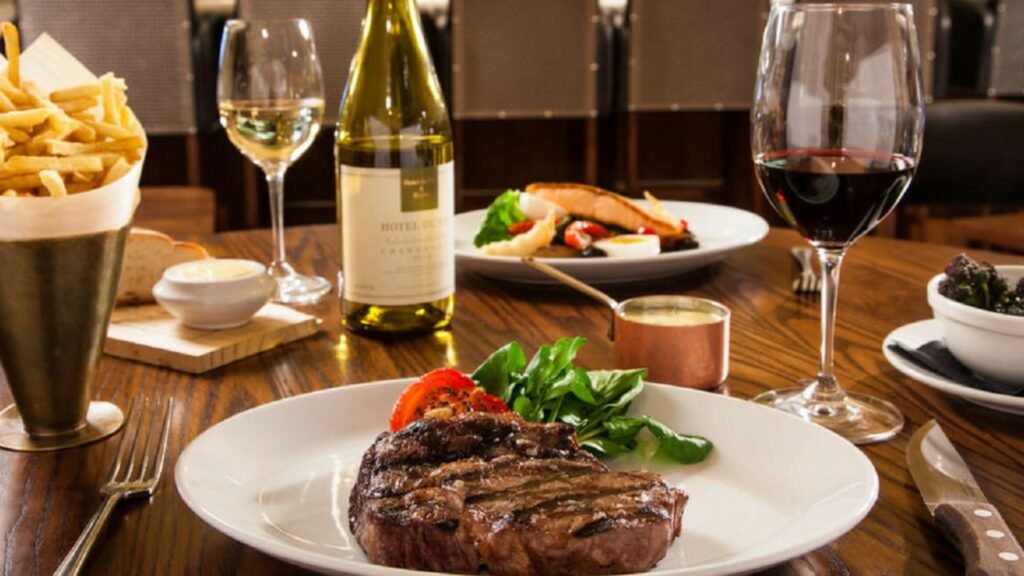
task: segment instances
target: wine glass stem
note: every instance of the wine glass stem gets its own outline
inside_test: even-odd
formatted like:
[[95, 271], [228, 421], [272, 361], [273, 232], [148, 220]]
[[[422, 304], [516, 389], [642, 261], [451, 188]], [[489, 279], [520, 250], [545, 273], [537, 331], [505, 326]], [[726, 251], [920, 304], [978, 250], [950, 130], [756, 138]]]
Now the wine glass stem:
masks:
[[845, 394], [839, 386], [834, 375], [834, 344], [835, 322], [839, 280], [842, 260], [846, 250], [841, 249], [819, 248], [818, 252], [823, 280], [821, 291], [821, 333], [820, 368], [816, 382], [809, 392], [814, 401], [829, 403], [843, 401]]
[[284, 180], [286, 167], [269, 166], [264, 168], [267, 183], [269, 191], [270, 209], [274, 255], [270, 266], [272, 270], [286, 264], [284, 233], [284, 215], [283, 200]]

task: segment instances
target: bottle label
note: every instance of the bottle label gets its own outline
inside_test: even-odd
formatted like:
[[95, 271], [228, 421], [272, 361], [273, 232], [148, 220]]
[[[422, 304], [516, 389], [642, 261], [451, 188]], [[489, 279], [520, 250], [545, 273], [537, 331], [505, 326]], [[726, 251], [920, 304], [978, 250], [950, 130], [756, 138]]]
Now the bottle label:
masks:
[[454, 292], [455, 282], [454, 249], [454, 162], [423, 168], [365, 168], [341, 165], [339, 176], [343, 257], [343, 293], [346, 300], [361, 303], [390, 306], [419, 304], [445, 298]]

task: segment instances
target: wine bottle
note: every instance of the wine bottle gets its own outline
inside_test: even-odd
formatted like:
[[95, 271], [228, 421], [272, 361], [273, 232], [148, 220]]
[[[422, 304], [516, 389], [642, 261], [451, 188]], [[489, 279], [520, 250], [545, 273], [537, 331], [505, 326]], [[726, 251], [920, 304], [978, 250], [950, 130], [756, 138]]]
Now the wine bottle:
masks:
[[343, 271], [339, 274], [343, 320], [348, 329], [356, 332], [394, 334], [430, 331], [449, 325], [454, 309], [454, 167], [451, 128], [440, 87], [429, 55], [414, 0], [369, 0], [359, 48], [355, 55], [341, 105], [336, 136], [337, 201]]

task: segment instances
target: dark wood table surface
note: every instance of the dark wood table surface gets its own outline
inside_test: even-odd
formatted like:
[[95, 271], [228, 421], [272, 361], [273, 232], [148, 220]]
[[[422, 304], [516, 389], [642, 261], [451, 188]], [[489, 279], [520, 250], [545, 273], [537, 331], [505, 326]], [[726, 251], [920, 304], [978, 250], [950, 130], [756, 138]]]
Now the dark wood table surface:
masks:
[[[969, 464], [981, 486], [1019, 538], [1024, 538], [1024, 419], [975, 406], [912, 381], [891, 368], [880, 351], [884, 336], [900, 325], [930, 317], [924, 283], [958, 252], [956, 248], [866, 237], [849, 252], [842, 278], [836, 348], [841, 384], [891, 400], [906, 415], [906, 427], [895, 440], [863, 448], [880, 475], [880, 498], [868, 517], [852, 531], [825, 547], [766, 572], [770, 574], [962, 574], [962, 560], [931, 520], [905, 466], [904, 451], [910, 434], [930, 418], [937, 418]], [[193, 437], [235, 413], [289, 396], [352, 383], [416, 375], [445, 364], [471, 370], [494, 349], [515, 338], [529, 350], [563, 335], [583, 335], [590, 341], [579, 357], [582, 365], [592, 368], [612, 367], [612, 347], [605, 337], [609, 315], [602, 306], [563, 287], [525, 287], [505, 285], [460, 269], [458, 277], [457, 310], [452, 330], [409, 340], [385, 342], [347, 334], [340, 325], [338, 299], [331, 297], [311, 310], [324, 318], [323, 333], [197, 377], [109, 357], [103, 358], [94, 396], [125, 406], [139, 393], [173, 396], [176, 402], [168, 457], [171, 465]], [[773, 230], [765, 241], [733, 255], [720, 264], [685, 277], [609, 290], [617, 298], [649, 293], [685, 293], [718, 299], [733, 308], [731, 370], [725, 392], [745, 398], [816, 372], [819, 331], [818, 299], [794, 296], [788, 289], [794, 267], [787, 249], [801, 240], [789, 230]], [[6, 575], [48, 574], [54, 570], [100, 502], [99, 489], [117, 442], [106, 441], [49, 455], [0, 452], [0, 565]], [[114, 515], [106, 535], [86, 572], [93, 574], [299, 574], [305, 572], [238, 543], [205, 524], [187, 508], [175, 490], [172, 466], [151, 502], [125, 504]], [[334, 226], [289, 229], [288, 251], [299, 269], [334, 277], [338, 260]], [[215, 254], [266, 260], [270, 253], [269, 231], [213, 235], [202, 242]], [[1021, 258], [980, 253], [998, 263], [1024, 262]], [[0, 400], [5, 406], [11, 398], [3, 385]]]

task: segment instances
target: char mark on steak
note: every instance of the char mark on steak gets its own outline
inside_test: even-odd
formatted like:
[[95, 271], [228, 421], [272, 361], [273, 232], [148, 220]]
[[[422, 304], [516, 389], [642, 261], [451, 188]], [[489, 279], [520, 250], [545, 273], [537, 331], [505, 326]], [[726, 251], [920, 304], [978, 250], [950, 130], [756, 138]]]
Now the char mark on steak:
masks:
[[473, 574], [484, 568], [498, 576], [611, 574], [644, 571], [658, 564], [681, 529], [681, 517], [687, 498], [683, 492], [667, 485], [658, 475], [644, 472], [610, 472], [599, 460], [580, 448], [573, 429], [567, 425], [529, 423], [512, 414], [469, 413], [452, 419], [422, 419], [395, 433], [382, 433], [365, 454], [350, 498], [349, 523], [354, 534], [372, 562], [396, 567]]

